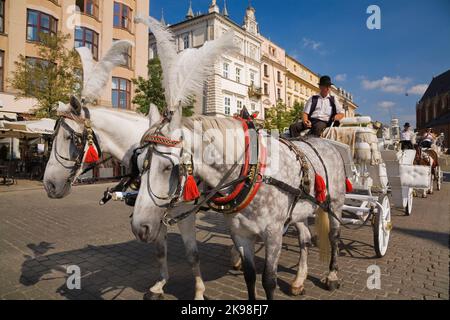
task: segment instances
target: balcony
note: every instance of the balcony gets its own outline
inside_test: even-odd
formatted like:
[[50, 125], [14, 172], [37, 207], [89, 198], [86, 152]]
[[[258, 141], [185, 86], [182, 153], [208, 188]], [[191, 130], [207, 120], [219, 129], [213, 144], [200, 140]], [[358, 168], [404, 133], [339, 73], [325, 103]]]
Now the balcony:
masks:
[[252, 85], [249, 86], [248, 93], [249, 97], [257, 97], [258, 99], [262, 97], [263, 94], [262, 89], [261, 87], [257, 87], [252, 84]]

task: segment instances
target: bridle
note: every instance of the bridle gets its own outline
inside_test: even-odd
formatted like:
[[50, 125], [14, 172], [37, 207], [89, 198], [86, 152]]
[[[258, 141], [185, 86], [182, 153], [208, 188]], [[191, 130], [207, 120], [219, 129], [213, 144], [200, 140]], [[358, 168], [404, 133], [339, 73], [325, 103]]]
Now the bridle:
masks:
[[[70, 169], [70, 174], [67, 180], [68, 182], [73, 183], [76, 177], [87, 172], [88, 171], [93, 169], [98, 163], [92, 166], [90, 166], [78, 174], [79, 171], [82, 166], [85, 153], [86, 145], [92, 142], [96, 146], [99, 156], [101, 156], [101, 151], [97, 137], [92, 128], [90, 118], [90, 113], [87, 107], [82, 107], [85, 117], [84, 119], [71, 113], [61, 113], [55, 124], [52, 140], [54, 145], [55, 154], [55, 158], [58, 162], [61, 165], [66, 169]], [[58, 134], [61, 127], [69, 133], [70, 137], [71, 145], [75, 146], [76, 154], [72, 159], [70, 153], [68, 157], [62, 155], [58, 150]], [[75, 131], [66, 121], [67, 118], [83, 125], [83, 131], [82, 133]], [[68, 165], [62, 161], [71, 162], [73, 165]]]
[[[154, 126], [147, 131], [141, 140], [141, 147], [148, 147], [146, 157], [144, 161], [144, 165], [142, 170], [142, 174], [148, 171], [153, 158], [156, 155], [168, 160], [171, 164], [172, 168], [172, 175], [175, 171], [177, 182], [177, 186], [174, 188], [170, 188], [168, 194], [163, 196], [155, 193], [152, 189], [150, 181], [150, 173], [147, 174], [147, 178], [146, 180], [148, 193], [158, 207], [172, 209], [180, 199], [182, 195], [183, 185], [188, 171], [187, 164], [181, 163], [181, 158], [182, 160], [184, 152], [183, 143], [183, 137], [179, 140], [173, 140], [168, 137], [162, 132], [165, 126], [167, 126], [170, 122], [171, 117], [164, 117], [156, 127]], [[180, 157], [180, 164], [176, 164], [172, 158], [173, 154], [172, 152], [166, 152], [157, 149], [158, 145], [165, 146], [171, 148], [176, 148], [180, 149], [179, 159]], [[166, 201], [169, 202], [165, 204], [158, 204], [155, 199]], [[169, 183], [173, 180], [170, 178]]]

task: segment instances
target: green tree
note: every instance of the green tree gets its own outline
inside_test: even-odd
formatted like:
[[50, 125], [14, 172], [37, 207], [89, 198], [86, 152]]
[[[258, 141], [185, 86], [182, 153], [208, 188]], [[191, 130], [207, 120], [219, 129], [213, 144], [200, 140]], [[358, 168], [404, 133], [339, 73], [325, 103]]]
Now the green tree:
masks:
[[[135, 85], [135, 96], [132, 102], [138, 105], [137, 111], [148, 115], [150, 103], [155, 104], [160, 112], [163, 112], [167, 105], [164, 93], [164, 89], [162, 85], [163, 73], [160, 60], [157, 57], [153, 59], [150, 59], [147, 66], [148, 72], [148, 80], [141, 77], [132, 80]], [[183, 116], [188, 117], [193, 115], [194, 113], [193, 109], [196, 102], [195, 98], [192, 96], [188, 98], [188, 103], [183, 108]]]
[[267, 129], [277, 129], [283, 131], [287, 128], [298, 119], [301, 115], [304, 107], [303, 103], [295, 103], [292, 108], [288, 108], [281, 100], [277, 102], [276, 107], [270, 109], [266, 112], [265, 117], [264, 127]]
[[35, 110], [35, 115], [40, 118], [45, 117], [56, 118], [57, 101], [68, 103], [71, 95], [79, 93], [82, 87], [81, 64], [78, 53], [73, 49], [68, 49], [66, 44], [70, 38], [69, 34], [58, 33], [53, 35], [42, 33], [39, 36], [40, 41], [37, 45], [38, 58], [28, 58], [23, 55], [19, 55], [18, 59], [15, 63], [15, 69], [9, 81], [12, 87], [18, 91], [18, 96], [23, 97], [32, 97], [39, 101]]

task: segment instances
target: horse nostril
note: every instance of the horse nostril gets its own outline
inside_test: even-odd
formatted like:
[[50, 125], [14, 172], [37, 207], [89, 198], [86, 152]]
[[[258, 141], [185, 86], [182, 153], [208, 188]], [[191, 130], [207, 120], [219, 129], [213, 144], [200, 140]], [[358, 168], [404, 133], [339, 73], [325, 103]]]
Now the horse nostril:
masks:
[[54, 193], [54, 192], [56, 189], [56, 187], [54, 183], [50, 181], [47, 181], [45, 184], [45, 186], [48, 192], [50, 193]]

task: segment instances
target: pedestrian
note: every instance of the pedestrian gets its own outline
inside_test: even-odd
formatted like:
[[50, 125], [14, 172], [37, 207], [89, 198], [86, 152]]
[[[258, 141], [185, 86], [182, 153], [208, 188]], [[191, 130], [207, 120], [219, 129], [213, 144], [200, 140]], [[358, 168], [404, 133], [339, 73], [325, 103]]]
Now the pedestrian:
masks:
[[433, 132], [433, 129], [431, 128], [427, 128], [427, 130], [423, 137], [422, 141], [421, 142], [421, 147], [424, 148], [431, 148], [433, 143], [434, 142], [436, 138]]
[[344, 112], [342, 107], [337, 98], [331, 94], [331, 86], [333, 85], [329, 76], [321, 76], [319, 83], [320, 94], [310, 97], [306, 104], [301, 121], [300, 119], [289, 127], [290, 131], [291, 137], [295, 137], [299, 136], [301, 132], [307, 129], [311, 129], [310, 133], [316, 136], [320, 137], [325, 128], [331, 126], [334, 122], [338, 122], [344, 118]]
[[401, 131], [400, 136], [401, 150], [410, 149], [414, 149], [414, 147], [412, 141], [414, 133], [410, 129], [410, 125], [407, 121], [404, 126], [404, 129]]

